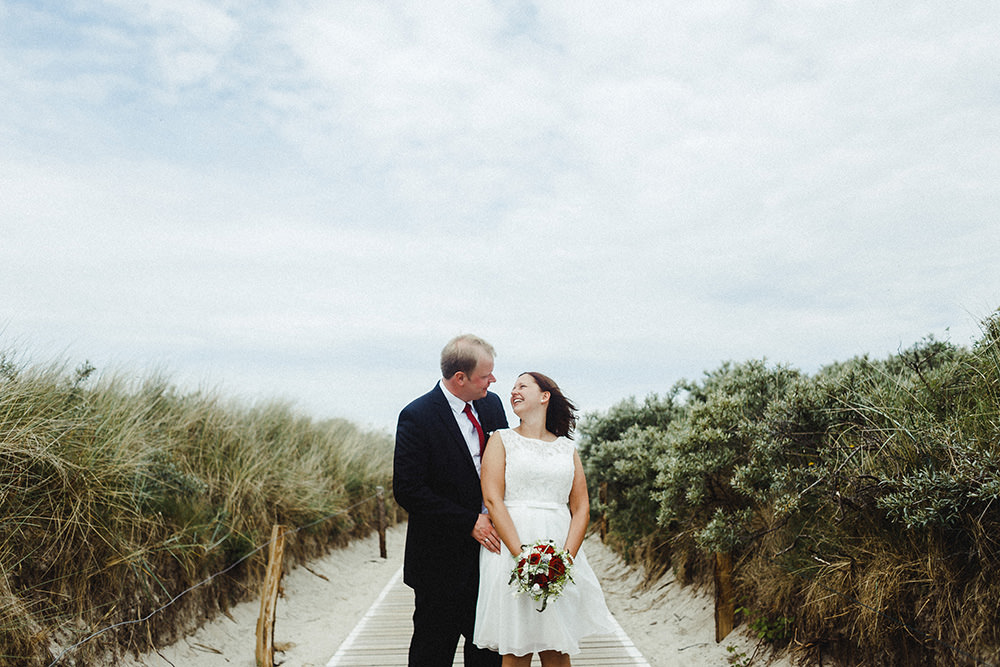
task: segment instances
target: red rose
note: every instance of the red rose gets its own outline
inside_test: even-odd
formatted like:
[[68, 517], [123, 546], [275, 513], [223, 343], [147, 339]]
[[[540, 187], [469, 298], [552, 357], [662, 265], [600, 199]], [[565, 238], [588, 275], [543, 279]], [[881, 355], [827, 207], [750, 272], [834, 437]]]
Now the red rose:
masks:
[[566, 570], [564, 563], [560, 558], [553, 558], [549, 564], [549, 575], [553, 578], [557, 578], [563, 575]]
[[532, 552], [529, 557], [529, 563], [533, 565], [540, 563], [541, 557], [538, 552]]
[[540, 573], [534, 576], [532, 580], [532, 584], [536, 584], [544, 588], [548, 584], [549, 580], [548, 575]]

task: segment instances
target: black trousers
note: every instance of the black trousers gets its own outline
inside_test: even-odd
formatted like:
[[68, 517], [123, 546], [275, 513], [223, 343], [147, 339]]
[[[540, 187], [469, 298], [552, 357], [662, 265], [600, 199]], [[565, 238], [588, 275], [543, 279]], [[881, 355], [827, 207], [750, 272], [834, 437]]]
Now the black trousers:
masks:
[[413, 617], [413, 633], [409, 649], [409, 667], [452, 667], [460, 635], [465, 637], [463, 652], [466, 667], [501, 667], [501, 657], [495, 652], [476, 647], [472, 640], [475, 622], [475, 612], [479, 584], [428, 590], [415, 590], [415, 609]]

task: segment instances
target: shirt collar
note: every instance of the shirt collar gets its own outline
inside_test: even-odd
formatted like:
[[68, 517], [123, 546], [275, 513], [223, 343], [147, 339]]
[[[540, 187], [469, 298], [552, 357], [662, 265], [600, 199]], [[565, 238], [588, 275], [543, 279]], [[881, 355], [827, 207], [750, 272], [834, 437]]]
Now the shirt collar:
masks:
[[463, 401], [450, 392], [444, 385], [443, 380], [439, 382], [439, 387], [446, 398], [450, 406], [455, 414], [460, 414], [464, 412], [466, 402]]

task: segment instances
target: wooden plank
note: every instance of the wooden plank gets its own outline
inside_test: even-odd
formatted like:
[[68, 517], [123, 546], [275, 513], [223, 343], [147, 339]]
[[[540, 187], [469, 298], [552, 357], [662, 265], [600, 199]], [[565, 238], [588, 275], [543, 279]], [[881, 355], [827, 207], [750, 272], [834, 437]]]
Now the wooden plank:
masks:
[[[402, 581], [401, 568], [389, 582], [328, 663], [326, 667], [407, 667], [409, 641], [412, 631], [413, 593]], [[625, 665], [650, 666], [615, 620], [615, 631], [609, 634], [592, 636], [581, 641], [581, 652], [572, 658], [573, 667], [614, 667]], [[460, 639], [454, 662], [455, 666], [464, 665], [461, 646], [464, 639]]]

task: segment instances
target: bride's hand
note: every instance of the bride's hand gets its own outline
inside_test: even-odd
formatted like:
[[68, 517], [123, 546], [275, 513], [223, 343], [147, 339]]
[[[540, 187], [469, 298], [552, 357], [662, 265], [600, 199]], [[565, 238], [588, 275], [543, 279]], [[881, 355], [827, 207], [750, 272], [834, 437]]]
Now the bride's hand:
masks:
[[498, 534], [497, 534], [488, 514], [480, 514], [472, 532], [473, 538], [488, 550], [494, 553], [500, 553], [501, 542]]

